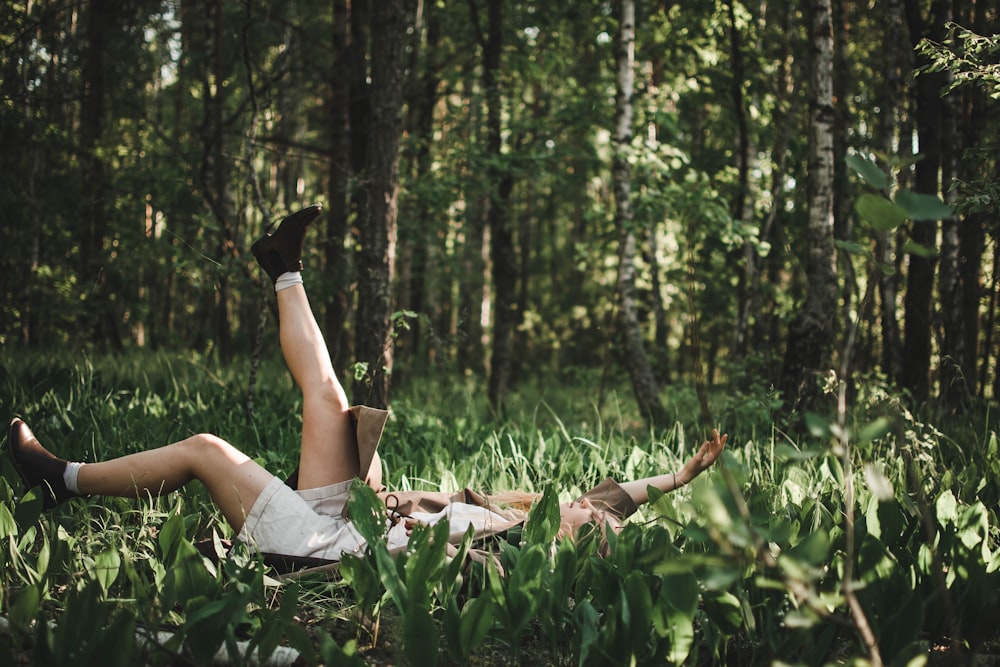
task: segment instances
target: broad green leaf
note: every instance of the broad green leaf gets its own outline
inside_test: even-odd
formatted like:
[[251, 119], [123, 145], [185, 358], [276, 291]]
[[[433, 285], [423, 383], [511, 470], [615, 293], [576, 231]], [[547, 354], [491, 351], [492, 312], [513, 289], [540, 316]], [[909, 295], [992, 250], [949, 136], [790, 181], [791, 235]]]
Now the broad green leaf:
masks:
[[493, 601], [489, 595], [480, 595], [466, 603], [461, 612], [460, 630], [459, 630], [461, 646], [465, 655], [468, 655], [482, 643], [493, 624]]
[[808, 534], [798, 543], [783, 553], [782, 558], [786, 557], [800, 560], [813, 566], [820, 566], [828, 561], [828, 554], [830, 545], [829, 538], [826, 531], [816, 531]]
[[713, 622], [727, 635], [733, 635], [738, 631], [742, 623], [742, 610], [738, 598], [727, 590], [710, 595], [703, 596], [704, 611]]
[[830, 423], [823, 417], [814, 413], [808, 412], [804, 417], [806, 425], [811, 435], [818, 438], [826, 438], [830, 437]]
[[936, 501], [935, 506], [938, 521], [943, 524], [956, 521], [958, 517], [957, 509], [958, 505], [957, 501], [950, 489], [947, 489], [939, 495]]
[[102, 591], [106, 594], [117, 578], [121, 563], [121, 559], [117, 549], [110, 548], [101, 552], [95, 559], [93, 567], [93, 571], [95, 578], [101, 586]]
[[23, 531], [37, 523], [42, 513], [43, 503], [39, 488], [33, 488], [23, 495], [14, 510], [14, 517], [21, 531]]
[[439, 631], [432, 618], [428, 609], [423, 607], [412, 607], [404, 613], [404, 648], [408, 663], [415, 665], [437, 665], [438, 659]]
[[577, 631], [574, 638], [579, 665], [588, 664], [588, 658], [591, 650], [599, 638], [600, 634], [599, 626], [600, 616], [589, 600], [583, 599], [574, 608], [574, 621]]
[[4, 539], [10, 537], [16, 537], [19, 531], [18, 525], [13, 516], [8, 508], [6, 503], [0, 503], [0, 539]]
[[32, 584], [21, 589], [10, 606], [8, 614], [11, 621], [15, 626], [26, 629], [35, 621], [39, 611], [41, 599], [41, 595], [38, 584]]
[[552, 487], [548, 486], [544, 491], [541, 499], [531, 508], [524, 530], [524, 538], [527, 544], [541, 544], [550, 542], [557, 535], [560, 525], [560, 511], [558, 498]]
[[875, 230], [881, 232], [887, 232], [897, 228], [904, 223], [907, 217], [906, 211], [881, 195], [869, 193], [863, 193], [855, 203], [855, 209], [861, 218]]
[[888, 433], [892, 426], [892, 420], [886, 417], [879, 417], [861, 429], [855, 440], [860, 444], [867, 443], [879, 439]]
[[360, 534], [365, 538], [369, 545], [384, 538], [387, 528], [385, 505], [369, 486], [357, 480], [351, 487], [348, 502], [348, 508], [351, 521]]
[[936, 195], [915, 193], [908, 190], [899, 190], [895, 197], [895, 203], [903, 210], [910, 219], [917, 221], [930, 221], [939, 220], [951, 217], [954, 213], [951, 207], [946, 204]]
[[164, 566], [171, 567], [179, 558], [179, 552], [182, 543], [186, 542], [185, 528], [182, 515], [174, 514], [167, 519], [162, 525], [158, 537], [158, 541], [163, 557]]
[[[404, 582], [400, 576], [396, 566], [396, 562], [381, 541], [370, 545], [374, 553], [378, 568], [380, 580], [396, 606], [400, 613], [405, 613], [409, 606], [409, 595]], [[406, 558], [400, 554], [399, 558]]]
[[673, 609], [693, 619], [698, 604], [699, 596], [699, 583], [693, 572], [686, 573], [664, 574], [661, 595], [669, 604]]
[[645, 644], [649, 637], [652, 624], [652, 611], [653, 603], [648, 584], [644, 575], [634, 570], [626, 577], [623, 588], [623, 606], [627, 606], [629, 612], [631, 643], [636, 651]]
[[413, 533], [415, 540], [405, 562], [406, 584], [410, 599], [410, 607], [428, 605], [430, 592], [436, 586], [445, 562], [445, 548], [448, 543], [449, 523], [446, 518], [432, 526], [418, 526]]
[[878, 190], [885, 190], [890, 184], [888, 175], [875, 164], [866, 158], [856, 153], [846, 156], [845, 162], [872, 187]]

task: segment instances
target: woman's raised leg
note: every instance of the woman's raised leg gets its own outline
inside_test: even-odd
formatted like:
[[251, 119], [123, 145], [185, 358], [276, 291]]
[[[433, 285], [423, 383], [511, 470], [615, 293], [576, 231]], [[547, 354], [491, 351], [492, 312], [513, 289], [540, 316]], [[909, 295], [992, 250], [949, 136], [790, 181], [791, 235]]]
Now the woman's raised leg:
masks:
[[296, 212], [285, 218], [273, 233], [269, 233], [255, 243], [252, 250], [260, 265], [274, 283], [278, 305], [280, 345], [288, 367], [303, 394], [303, 425], [299, 467], [296, 487], [301, 490], [320, 487], [352, 479], [359, 475], [358, 452], [346, 394], [334, 371], [324, 338], [314, 317], [303, 287], [301, 274], [303, 241], [309, 225], [319, 214], [322, 207], [315, 205]]
[[346, 394], [333, 368], [327, 347], [301, 284], [294, 284], [277, 292], [280, 344], [288, 367], [303, 394], [303, 422], [298, 485], [299, 489], [314, 488], [352, 479], [359, 475], [358, 452]]

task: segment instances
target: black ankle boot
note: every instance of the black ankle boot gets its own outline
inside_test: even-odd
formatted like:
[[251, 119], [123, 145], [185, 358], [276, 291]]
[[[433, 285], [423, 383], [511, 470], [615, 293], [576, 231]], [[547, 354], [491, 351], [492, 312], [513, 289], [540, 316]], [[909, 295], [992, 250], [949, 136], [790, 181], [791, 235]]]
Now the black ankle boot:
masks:
[[19, 418], [15, 418], [10, 422], [8, 441], [9, 452], [16, 469], [28, 488], [40, 487], [42, 493], [44, 509], [48, 510], [76, 495], [66, 488], [63, 476], [66, 465], [65, 461], [54, 456], [41, 445], [25, 422]]
[[304, 237], [309, 224], [317, 218], [322, 209], [320, 205], [312, 205], [296, 212], [283, 219], [275, 231], [269, 232], [251, 246], [251, 250], [261, 267], [274, 283], [283, 273], [303, 270], [301, 259]]

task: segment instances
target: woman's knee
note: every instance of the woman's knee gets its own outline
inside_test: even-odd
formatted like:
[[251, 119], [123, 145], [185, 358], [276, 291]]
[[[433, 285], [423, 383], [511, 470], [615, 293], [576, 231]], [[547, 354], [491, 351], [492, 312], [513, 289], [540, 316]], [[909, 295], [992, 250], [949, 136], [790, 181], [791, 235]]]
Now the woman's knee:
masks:
[[236, 449], [229, 443], [217, 435], [209, 433], [200, 433], [189, 437], [179, 443], [189, 454], [197, 459], [211, 458], [220, 455], [228, 455]]

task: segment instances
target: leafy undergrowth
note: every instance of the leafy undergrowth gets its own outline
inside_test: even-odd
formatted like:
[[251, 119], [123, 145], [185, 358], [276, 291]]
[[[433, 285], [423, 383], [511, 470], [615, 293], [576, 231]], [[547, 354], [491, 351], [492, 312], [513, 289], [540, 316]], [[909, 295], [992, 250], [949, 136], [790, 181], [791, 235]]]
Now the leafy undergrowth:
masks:
[[[557, 542], [558, 504], [607, 476], [628, 479], [674, 470], [697, 443], [692, 395], [673, 394], [679, 422], [665, 433], [645, 433], [619, 403], [609, 399], [599, 410], [564, 386], [520, 401], [503, 424], [491, 421], [470, 387], [440, 382], [433, 400], [402, 390], [382, 445], [393, 488], [523, 490], [544, 493], [518, 538], [493, 543], [506, 576], [461, 557], [447, 555], [440, 527], [417, 530], [408, 553], [392, 558], [379, 540], [378, 501], [361, 486], [352, 496], [352, 515], [373, 546], [364, 556], [343, 562], [340, 575], [281, 579], [244, 548], [215, 564], [195, 548], [194, 541], [231, 539], [231, 532], [198, 484], [157, 500], [79, 499], [44, 515], [33, 493], [24, 494], [5, 456], [0, 466], [0, 664], [212, 664], [221, 654], [239, 665], [249, 653], [275, 660], [297, 655], [300, 664], [678, 664], [851, 663], [879, 656], [888, 664], [958, 664], [997, 645], [996, 615], [1000, 610], [997, 502], [1000, 492], [1000, 456], [991, 416], [966, 416], [954, 426], [931, 426], [908, 412], [898, 398], [874, 383], [861, 387], [847, 423], [812, 416], [801, 434], [782, 433], [770, 420], [773, 396], [728, 398], [719, 408], [731, 438], [723, 464], [669, 497], [657, 494], [610, 542], [610, 556], [600, 557], [595, 536]], [[221, 434], [280, 476], [294, 467], [301, 404], [289, 378], [278, 369], [265, 368], [251, 422], [243, 417], [244, 386], [238, 369], [207, 371], [192, 359], [139, 355], [107, 362], [30, 359], [0, 367], [0, 408], [23, 415], [44, 443], [64, 457], [94, 461], [170, 442], [202, 430]], [[863, 623], [870, 625], [875, 646], [865, 646]]]

